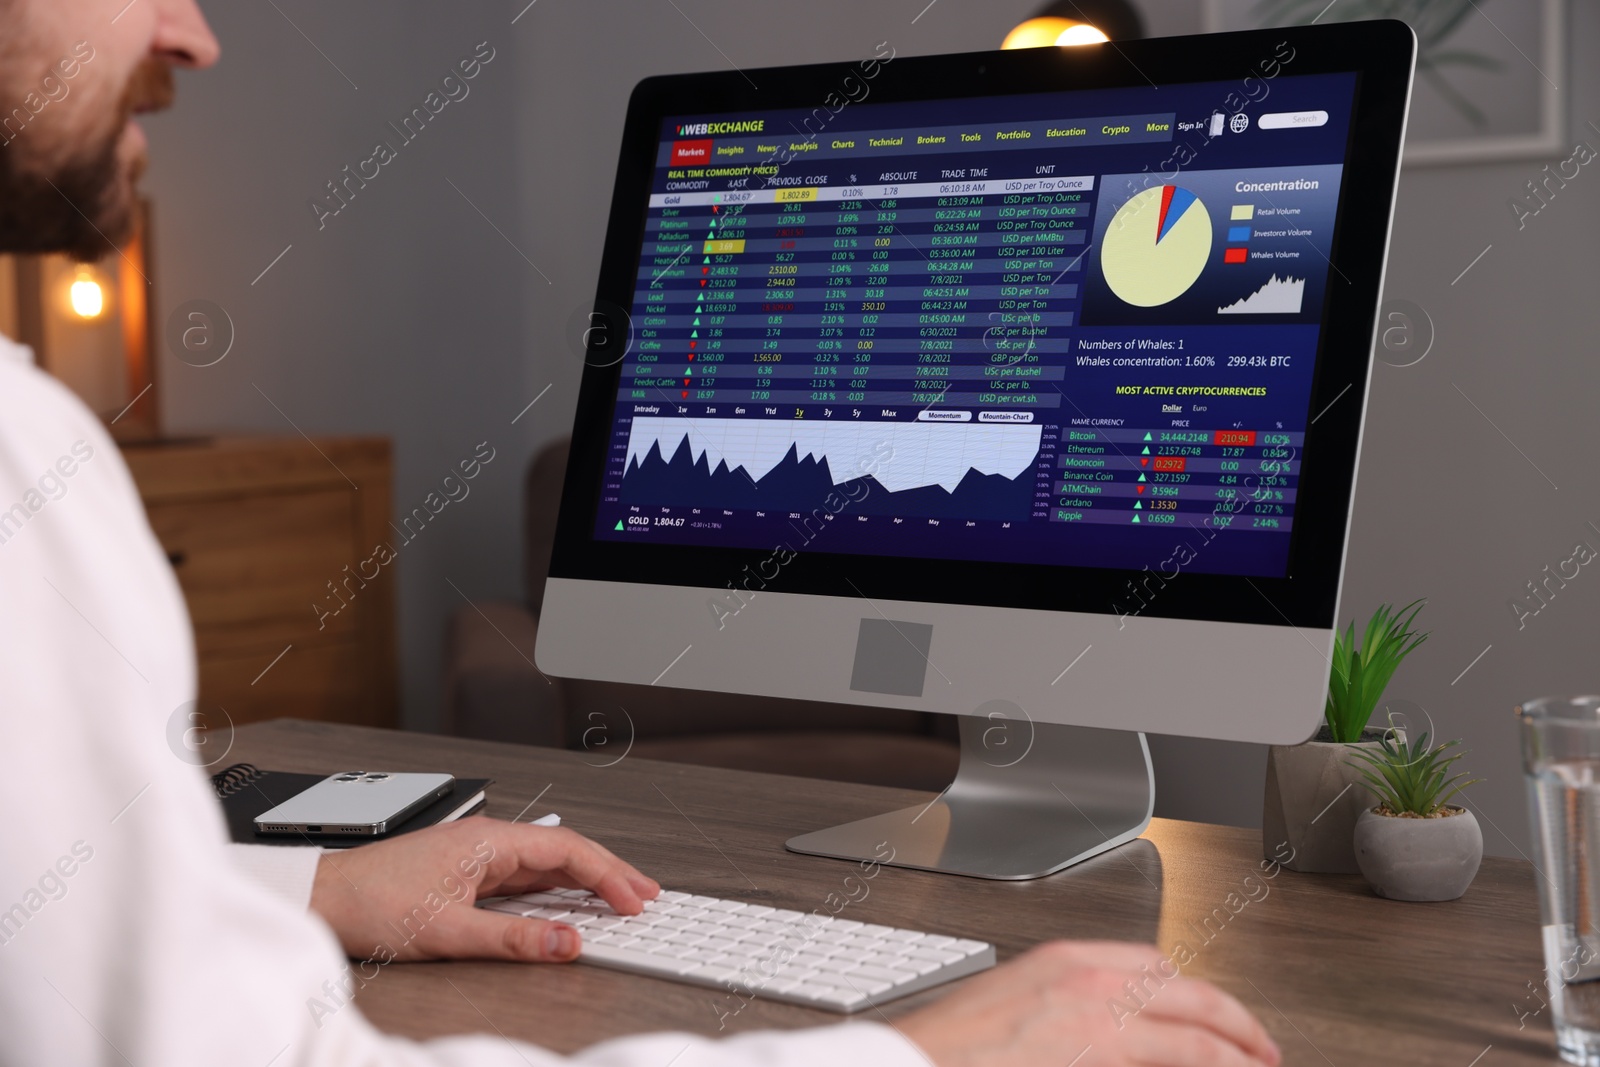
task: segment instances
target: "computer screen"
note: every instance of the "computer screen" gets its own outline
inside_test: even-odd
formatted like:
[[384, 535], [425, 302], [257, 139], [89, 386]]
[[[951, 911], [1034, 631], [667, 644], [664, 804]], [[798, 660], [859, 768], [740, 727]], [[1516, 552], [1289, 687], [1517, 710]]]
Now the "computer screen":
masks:
[[1260, 107], [1241, 111], [1238, 79], [878, 104], [870, 96], [843, 106], [668, 114], [658, 122], [627, 313], [632, 328], [610, 411], [610, 439], [591, 533], [598, 540], [972, 561], [1139, 570], [1185, 546], [1189, 572], [1282, 577], [1288, 572], [1328, 289], [1337, 282], [1336, 250], [1357, 73], [1294, 74], [1291, 60]]
[[998, 705], [1035, 723], [1294, 744], [1316, 729], [1325, 694], [1416, 40], [1403, 23], [1383, 21], [996, 53], [910, 57], [883, 45], [862, 62], [662, 76], [639, 83], [625, 121], [537, 647], [541, 670], [584, 678], [988, 717]]

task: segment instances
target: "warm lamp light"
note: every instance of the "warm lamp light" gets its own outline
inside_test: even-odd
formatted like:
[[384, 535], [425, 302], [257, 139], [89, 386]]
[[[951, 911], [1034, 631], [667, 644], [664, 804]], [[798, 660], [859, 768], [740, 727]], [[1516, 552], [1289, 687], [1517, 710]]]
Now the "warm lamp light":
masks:
[[1061, 33], [1054, 43], [1059, 46], [1074, 46], [1109, 42], [1110, 38], [1100, 29], [1088, 23], [1079, 23], [1069, 27]]
[[1001, 45], [1002, 49], [1015, 49], [1052, 46], [1065, 33], [1078, 24], [1067, 18], [1042, 17], [1029, 19], [1016, 26], [1007, 36]]
[[86, 271], [80, 273], [72, 283], [69, 292], [70, 303], [73, 310], [80, 318], [91, 319], [98, 317], [104, 309], [105, 304], [103, 287], [97, 280]]
[[1034, 16], [1018, 24], [1006, 37], [1001, 47], [1007, 49], [1070, 46], [1139, 39], [1144, 36], [1143, 20], [1130, 0], [1051, 0], [1040, 5]]
[[1109, 37], [1097, 27], [1086, 22], [1065, 18], [1042, 17], [1026, 20], [1009, 33], [1002, 44], [1002, 49], [1015, 49], [1051, 46], [1055, 45], [1068, 46], [1108, 42]]

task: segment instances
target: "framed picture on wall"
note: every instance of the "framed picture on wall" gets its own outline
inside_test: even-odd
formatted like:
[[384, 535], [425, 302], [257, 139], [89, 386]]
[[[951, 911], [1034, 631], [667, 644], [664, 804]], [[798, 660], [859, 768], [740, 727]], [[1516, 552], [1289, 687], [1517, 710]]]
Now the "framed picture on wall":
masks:
[[1207, 29], [1214, 31], [1394, 17], [1410, 24], [1418, 37], [1417, 71], [1403, 161], [1410, 165], [1564, 156], [1571, 150], [1565, 125], [1567, 0], [1336, 0], [1206, 0]]
[[82, 263], [62, 254], [0, 256], [0, 332], [32, 347], [37, 364], [77, 394], [105, 423], [119, 442], [155, 439], [160, 432], [154, 376], [154, 341], [150, 316], [154, 303], [149, 250], [149, 205], [141, 201], [132, 238], [93, 263]]

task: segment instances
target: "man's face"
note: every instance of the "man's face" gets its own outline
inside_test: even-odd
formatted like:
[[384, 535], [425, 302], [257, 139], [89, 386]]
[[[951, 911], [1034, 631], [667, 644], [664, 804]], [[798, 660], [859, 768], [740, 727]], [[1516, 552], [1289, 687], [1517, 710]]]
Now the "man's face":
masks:
[[100, 259], [131, 234], [136, 182], [145, 165], [146, 140], [134, 116], [170, 105], [173, 94], [171, 66], [207, 67], [216, 61], [219, 46], [191, 0], [0, 0], [0, 235], [0, 252], [66, 252], [84, 260]]

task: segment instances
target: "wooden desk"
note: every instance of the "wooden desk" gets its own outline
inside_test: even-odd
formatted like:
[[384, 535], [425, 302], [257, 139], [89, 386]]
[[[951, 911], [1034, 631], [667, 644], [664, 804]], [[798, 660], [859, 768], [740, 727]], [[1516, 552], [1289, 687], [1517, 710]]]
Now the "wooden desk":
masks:
[[[864, 898], [839, 913], [849, 918], [933, 930], [993, 941], [1003, 961], [1046, 937], [1152, 940], [1169, 954], [1185, 941], [1197, 956], [1184, 973], [1213, 980], [1257, 1013], [1292, 1064], [1362, 1067], [1384, 1064], [1497, 1067], [1555, 1061], [1548, 1011], [1528, 1016], [1520, 1031], [1516, 1011], [1538, 1009], [1527, 984], [1543, 982], [1537, 904], [1531, 868], [1524, 862], [1489, 858], [1461, 901], [1413, 905], [1374, 897], [1359, 876], [1312, 876], [1282, 870], [1233, 915], [1228, 894], [1246, 895], [1245, 876], [1260, 874], [1261, 843], [1256, 831], [1156, 819], [1142, 840], [1049, 878], [1019, 883], [990, 882], [884, 867]], [[513, 819], [544, 790], [532, 817], [550, 810], [671, 888], [803, 910], [817, 908], [854, 868], [850, 864], [787, 853], [782, 843], [791, 834], [930, 799], [912, 791], [705, 768], [628, 758], [608, 768], [590, 754], [291, 720], [240, 728], [230, 757], [271, 769], [331, 773], [360, 766], [493, 777], [488, 814]], [[719, 1013], [737, 1004], [716, 991], [588, 967], [458, 963], [387, 965], [358, 996], [362, 1009], [382, 1029], [418, 1038], [489, 1029], [568, 1053], [605, 1038], [661, 1028], [717, 1034]], [[727, 1021], [727, 1032], [827, 1024], [839, 1015], [756, 999]], [[885, 1008], [890, 1018], [938, 996], [930, 991]], [[1228, 918], [1201, 929], [1217, 908]]]

